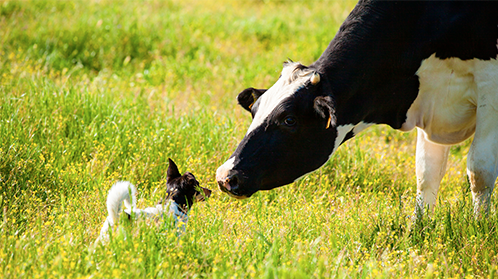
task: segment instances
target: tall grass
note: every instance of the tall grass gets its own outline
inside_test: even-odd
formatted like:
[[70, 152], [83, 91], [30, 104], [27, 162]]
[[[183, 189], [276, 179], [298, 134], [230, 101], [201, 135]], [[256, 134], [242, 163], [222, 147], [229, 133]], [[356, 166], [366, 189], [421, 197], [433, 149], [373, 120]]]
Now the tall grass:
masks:
[[[235, 95], [246, 87], [268, 88], [278, 77], [282, 62], [289, 58], [308, 64], [317, 59], [354, 5], [353, 1], [176, 1], [0, 1], [0, 271], [4, 278], [96, 277], [101, 278], [224, 278], [435, 277], [495, 276], [497, 261], [496, 207], [494, 203], [489, 218], [477, 221], [472, 217], [469, 187], [465, 175], [465, 156], [470, 142], [454, 147], [435, 213], [416, 224], [411, 223], [415, 195], [414, 154], [415, 134], [400, 133], [386, 127], [371, 128], [339, 149], [336, 155], [321, 169], [288, 186], [257, 194], [249, 200], [237, 201], [219, 192], [214, 181], [215, 170], [233, 151], [250, 123], [250, 116], [236, 105]], [[115, 238], [108, 246], [92, 248], [106, 214], [105, 200], [108, 189], [116, 180], [130, 180], [139, 190], [139, 206], [151, 206], [164, 194], [168, 156], [173, 158], [183, 171], [192, 171], [203, 185], [214, 190], [213, 198], [194, 206], [185, 235], [177, 239], [174, 230], [144, 225], [130, 238]]]

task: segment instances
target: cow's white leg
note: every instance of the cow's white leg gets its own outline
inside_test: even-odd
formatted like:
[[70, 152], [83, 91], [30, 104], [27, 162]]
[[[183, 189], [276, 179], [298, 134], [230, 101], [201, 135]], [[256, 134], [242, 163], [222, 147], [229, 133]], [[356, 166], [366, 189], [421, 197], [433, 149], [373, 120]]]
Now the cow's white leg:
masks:
[[467, 172], [471, 186], [474, 205], [474, 213], [476, 217], [489, 213], [490, 198], [498, 175], [498, 107], [492, 102], [486, 102], [486, 98], [480, 98], [477, 108], [476, 129], [475, 135], [467, 158]]
[[417, 127], [418, 138], [417, 136], [416, 159], [417, 193], [415, 215], [417, 217], [422, 217], [425, 207], [432, 211], [435, 205], [440, 184], [446, 170], [446, 165], [450, 148], [450, 146], [437, 144], [428, 140], [425, 132], [421, 129]]

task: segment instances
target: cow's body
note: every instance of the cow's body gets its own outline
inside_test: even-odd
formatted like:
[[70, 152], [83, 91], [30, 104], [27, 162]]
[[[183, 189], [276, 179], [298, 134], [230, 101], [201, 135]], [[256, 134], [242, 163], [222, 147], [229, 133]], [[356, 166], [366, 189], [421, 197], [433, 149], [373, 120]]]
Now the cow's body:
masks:
[[[476, 122], [476, 110], [480, 100], [485, 99], [491, 105], [497, 105], [498, 95], [496, 90], [498, 85], [498, 63], [494, 60], [463, 60], [456, 58], [440, 59], [432, 56], [423, 61], [417, 72], [420, 81], [419, 94], [407, 112], [407, 117], [400, 130], [408, 131], [417, 126], [424, 131], [428, 140], [441, 144], [455, 144], [467, 139], [475, 132]], [[494, 73], [494, 77], [489, 80], [489, 73]], [[484, 108], [488, 104], [482, 104]]]
[[[420, 79], [419, 94], [407, 113], [407, 121], [402, 125], [401, 130], [409, 130], [418, 127], [417, 152], [418, 205], [431, 207], [435, 204], [440, 182], [445, 172], [450, 145], [457, 144], [470, 137], [477, 131], [467, 160], [468, 172], [476, 205], [476, 215], [480, 210], [483, 201], [487, 206], [498, 172], [498, 63], [495, 59], [489, 60], [462, 60], [458, 58], [449, 58], [442, 60], [433, 56], [423, 61], [417, 73]], [[476, 179], [476, 172], [481, 179]]]
[[468, 173], [472, 187], [476, 213], [483, 209], [482, 204], [487, 205], [498, 174], [498, 36], [498, 2], [428, 2], [360, 1], [342, 26], [334, 39], [318, 60], [307, 68], [294, 62], [286, 65], [279, 80], [268, 92], [252, 90], [253, 102], [245, 105], [250, 94], [245, 91], [239, 95], [239, 102], [253, 113], [254, 119], [244, 139], [232, 156], [217, 172], [217, 179], [221, 189], [236, 197], [246, 197], [257, 191], [281, 186], [324, 164], [340, 144], [372, 124], [387, 124], [396, 129], [407, 131], [418, 128], [417, 156], [418, 208], [434, 206], [439, 185], [444, 173], [450, 145], [458, 143], [475, 134], [468, 158]]

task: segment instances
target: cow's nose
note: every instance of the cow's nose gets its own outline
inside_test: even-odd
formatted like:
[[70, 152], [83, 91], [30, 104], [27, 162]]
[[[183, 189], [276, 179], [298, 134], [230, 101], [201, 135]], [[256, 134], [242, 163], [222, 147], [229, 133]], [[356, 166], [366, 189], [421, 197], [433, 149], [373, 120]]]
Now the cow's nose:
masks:
[[228, 175], [226, 177], [218, 179], [218, 183], [221, 190], [225, 190], [233, 193], [236, 194], [239, 184], [239, 177], [238, 172], [234, 171], [230, 171]]

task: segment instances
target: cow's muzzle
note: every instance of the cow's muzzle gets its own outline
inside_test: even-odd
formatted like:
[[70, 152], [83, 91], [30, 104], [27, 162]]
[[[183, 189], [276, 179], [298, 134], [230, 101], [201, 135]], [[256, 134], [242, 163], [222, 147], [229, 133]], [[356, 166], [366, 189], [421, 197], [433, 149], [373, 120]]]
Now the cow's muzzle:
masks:
[[240, 178], [240, 177], [236, 171], [232, 171], [229, 175], [224, 178], [222, 178], [217, 181], [219, 186], [220, 190], [228, 194], [233, 197], [239, 199], [243, 199], [248, 197], [241, 193], [239, 184]]
[[249, 197], [242, 193], [241, 190], [240, 185], [242, 181], [242, 176], [240, 172], [236, 170], [226, 168], [225, 166], [221, 166], [217, 171], [216, 177], [220, 190], [235, 198], [239, 199], [243, 199]]

